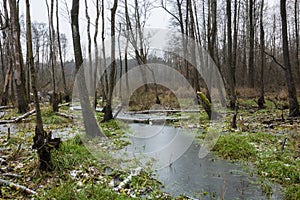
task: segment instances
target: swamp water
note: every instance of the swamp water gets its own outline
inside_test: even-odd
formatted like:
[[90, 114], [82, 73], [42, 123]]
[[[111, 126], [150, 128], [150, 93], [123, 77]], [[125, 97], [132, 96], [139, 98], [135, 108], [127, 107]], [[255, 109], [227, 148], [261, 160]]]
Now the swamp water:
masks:
[[[262, 199], [282, 199], [282, 195], [278, 186], [273, 186], [273, 193], [268, 198], [257, 183], [257, 177], [250, 175], [240, 164], [221, 159], [211, 153], [208, 154], [205, 158], [201, 159], [198, 156], [200, 146], [193, 141], [183, 154], [183, 155], [168, 165], [161, 168], [154, 168], [155, 172], [155, 177], [164, 184], [163, 191], [169, 193], [173, 196], [183, 195], [197, 199], [222, 199], [223, 196], [226, 199], [251, 199], [255, 200]], [[131, 123], [129, 126], [129, 139], [131, 144], [124, 149], [119, 155], [125, 156], [124, 155], [132, 153], [139, 154], [147, 153], [162, 149], [166, 143], [170, 142], [178, 132], [179, 128], [163, 125], [152, 125], [136, 123]], [[153, 159], [151, 162], [155, 162]]]

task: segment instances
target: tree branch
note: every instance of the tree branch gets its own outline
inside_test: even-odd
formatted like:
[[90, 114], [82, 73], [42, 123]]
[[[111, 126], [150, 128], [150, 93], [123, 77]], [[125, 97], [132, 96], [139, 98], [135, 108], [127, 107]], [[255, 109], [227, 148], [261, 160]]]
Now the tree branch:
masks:
[[162, 8], [169, 14], [174, 18], [180, 23], [180, 19], [167, 9], [163, 2], [163, 0], [161, 2], [161, 8]]
[[286, 70], [286, 67], [281, 64], [275, 57], [275, 56], [265, 51], [264, 52], [265, 54], [272, 58], [274, 62], [278, 65], [284, 70]]
[[36, 194], [38, 193], [24, 186], [14, 183], [13, 182], [2, 179], [0, 179], [0, 185], [6, 185], [13, 188], [17, 190], [21, 190], [29, 194]]

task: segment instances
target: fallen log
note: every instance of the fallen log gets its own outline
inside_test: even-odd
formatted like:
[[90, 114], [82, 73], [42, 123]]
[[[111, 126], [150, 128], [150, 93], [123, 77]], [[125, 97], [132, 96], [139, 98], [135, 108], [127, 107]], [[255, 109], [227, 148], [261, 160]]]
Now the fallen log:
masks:
[[191, 118], [187, 117], [172, 117], [156, 118], [132, 118], [128, 117], [130, 118], [124, 117], [117, 117], [118, 120], [121, 120], [126, 122], [139, 123], [162, 123], [166, 121], [169, 122], [173, 122], [183, 120], [187, 120]]
[[141, 172], [142, 168], [140, 167], [137, 168], [131, 171], [130, 175], [121, 182], [118, 186], [114, 188], [114, 191], [119, 191], [123, 189], [132, 179], [133, 176], [139, 176]]
[[17, 123], [18, 123], [22, 120], [26, 118], [35, 113], [35, 109], [33, 110], [32, 110], [18, 117], [8, 120], [2, 120], [1, 119], [0, 124]]
[[63, 104], [59, 104], [58, 106], [59, 108], [65, 106], [70, 106], [70, 103], [65, 103]]
[[143, 111], [139, 111], [123, 112], [126, 114], [149, 114], [164, 113], [181, 113], [179, 112], [186, 113], [198, 113], [201, 111], [197, 110], [141, 110]]
[[13, 109], [15, 107], [13, 106], [0, 106], [0, 110]]
[[57, 112], [55, 114], [62, 117], [69, 119], [73, 119], [77, 118], [77, 117], [73, 115], [69, 115], [65, 113]]
[[35, 191], [28, 188], [24, 186], [20, 185], [16, 183], [14, 183], [10, 181], [5, 180], [0, 178], [0, 185], [6, 185], [13, 188], [17, 190], [21, 190], [26, 193], [29, 194], [37, 194], [37, 192], [35, 192]]

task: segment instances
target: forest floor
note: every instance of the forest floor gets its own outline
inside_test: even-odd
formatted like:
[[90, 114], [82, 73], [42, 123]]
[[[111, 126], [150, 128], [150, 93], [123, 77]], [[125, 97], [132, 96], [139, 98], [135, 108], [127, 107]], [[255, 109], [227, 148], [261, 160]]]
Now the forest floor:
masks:
[[[42, 107], [45, 130], [61, 133], [62, 137], [69, 134], [69, 138], [65, 138], [59, 149], [52, 152], [53, 171], [47, 172], [41, 172], [37, 169], [38, 161], [36, 152], [31, 149], [34, 130], [34, 115], [18, 124], [0, 125], [0, 179], [11, 181], [10, 185], [2, 185], [0, 191], [0, 199], [130, 199], [134, 198], [165, 199], [188, 199], [184, 197], [173, 197], [161, 191], [162, 183], [154, 179], [151, 171], [142, 169], [139, 176], [132, 176], [131, 180], [123, 186], [119, 187], [122, 182], [132, 175], [132, 172], [115, 168], [112, 164], [120, 161], [103, 152], [103, 162], [99, 163], [83, 144], [81, 138], [77, 135], [78, 127], [74, 127], [73, 120], [53, 113], [49, 107]], [[245, 167], [251, 166], [252, 173], [259, 174], [261, 187], [266, 194], [272, 194], [271, 182], [279, 183], [283, 189], [285, 199], [300, 199], [300, 119], [287, 119], [288, 110], [276, 108], [280, 107], [267, 99], [266, 104], [266, 109], [258, 110], [255, 101], [247, 99], [239, 100], [239, 108], [236, 130], [230, 127], [233, 111], [228, 110], [228, 114], [223, 127], [223, 132], [213, 150], [221, 158], [244, 163]], [[113, 120], [101, 125], [104, 132], [113, 142], [107, 144], [103, 141], [103, 146], [112, 150], [120, 149], [129, 143], [121, 139], [125, 133]], [[175, 122], [169, 124], [173, 126], [183, 126], [187, 128], [196, 129], [200, 127], [205, 130], [210, 124], [204, 112], [199, 115], [183, 113], [183, 116], [197, 115], [194, 120], [186, 121], [180, 124]], [[15, 109], [10, 109], [0, 113], [1, 120], [8, 119], [18, 116]], [[29, 194], [20, 187], [16, 187], [11, 183], [18, 183], [38, 193], [36, 194]], [[59, 111], [70, 114], [69, 107], [63, 106]], [[204, 140], [205, 135], [199, 133], [196, 137], [198, 141]], [[98, 120], [103, 116], [98, 113]], [[7, 135], [9, 127], [11, 134]]]

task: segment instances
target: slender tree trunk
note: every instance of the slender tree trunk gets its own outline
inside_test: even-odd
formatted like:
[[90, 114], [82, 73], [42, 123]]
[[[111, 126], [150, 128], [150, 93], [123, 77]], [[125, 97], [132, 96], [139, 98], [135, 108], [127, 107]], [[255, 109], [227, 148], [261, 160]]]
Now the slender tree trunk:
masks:
[[260, 20], [260, 58], [261, 63], [260, 78], [260, 96], [258, 100], [258, 105], [261, 109], [265, 107], [264, 104], [265, 103], [264, 96], [264, 77], [265, 59], [265, 35], [263, 23], [263, 16], [264, 4], [264, 0], [262, 0], [261, 3]]
[[124, 57], [125, 67], [125, 71], [126, 87], [126, 101], [129, 97], [129, 87], [128, 72], [128, 55], [129, 39], [129, 27], [127, 22], [126, 25], [126, 39], [125, 50]]
[[87, 135], [91, 137], [100, 136], [100, 137], [104, 136], [99, 129], [98, 125], [93, 113], [91, 105], [89, 101], [89, 97], [86, 85], [84, 69], [82, 66], [83, 61], [80, 40], [78, 17], [79, 9], [79, 0], [73, 0], [72, 2], [71, 19], [72, 37], [73, 41], [73, 45], [75, 60], [75, 74], [77, 74], [76, 86], [79, 91], [81, 107], [82, 107], [82, 112], [84, 123], [85, 129], [87, 133]]
[[110, 73], [109, 84], [108, 97], [105, 112], [104, 117], [102, 121], [103, 122], [105, 122], [110, 120], [113, 118], [112, 113], [112, 105], [113, 91], [115, 83], [116, 62], [115, 57], [115, 17], [118, 4], [118, 0], [114, 0], [113, 6], [111, 9], [111, 66]]
[[[4, 50], [1, 38], [0, 41], [0, 53], [1, 65], [1, 69], [2, 77], [1, 86], [4, 86], [5, 78], [5, 70], [4, 59], [4, 55], [3, 48]], [[2, 88], [1, 88], [2, 90], [4, 89]], [[1, 22], [0, 24], [2, 24]]]
[[[3, 92], [2, 95], [1, 106], [6, 106], [8, 103], [9, 95], [8, 97], [9, 86], [11, 81], [12, 71], [12, 61], [10, 47], [10, 43], [8, 35], [7, 37], [7, 33], [9, 33], [9, 30], [3, 30], [2, 34], [3, 40], [3, 46], [6, 57], [7, 66], [5, 78], [4, 76]], [[9, 19], [8, 18], [7, 1], [8, 0], [4, 0], [3, 2], [4, 14], [5, 18]], [[1, 24], [2, 26], [2, 23]], [[11, 28], [11, 25], [10, 26]], [[9, 35], [11, 34], [8, 34]]]
[[250, 43], [249, 52], [248, 77], [248, 81], [249, 87], [254, 88], [254, 51], [255, 33], [254, 16], [254, 8], [255, 0], [249, 0], [249, 16], [250, 26], [249, 24], [250, 32], [250, 36], [249, 41]]
[[298, 75], [297, 78], [298, 76], [298, 85], [300, 85], [300, 59], [299, 54], [300, 56], [299, 50], [300, 52], [299, 45], [299, 26], [298, 22], [299, 18], [299, 1], [297, 0], [295, 0], [295, 9], [294, 7], [295, 11], [294, 10], [295, 14], [295, 17], [294, 15], [295, 21], [295, 27], [296, 43], [296, 71]]
[[227, 0], [226, 11], [227, 9], [227, 41], [228, 45], [227, 50], [228, 51], [227, 54], [228, 55], [227, 62], [228, 63], [227, 65], [229, 69], [229, 76], [230, 102], [230, 107], [231, 109], [235, 109], [236, 103], [235, 81], [235, 67], [233, 63], [232, 62], [232, 39], [231, 20], [231, 0]]
[[121, 38], [122, 25], [120, 22], [119, 27], [118, 42], [119, 57], [120, 67], [119, 82], [119, 96], [122, 102], [122, 86], [121, 88], [122, 84], [121, 82], [122, 74], [122, 70], [123, 72], [122, 66], [123, 68], [122, 55], [121, 42], [120, 38]]
[[58, 137], [56, 140], [52, 140], [51, 137], [51, 133], [47, 134], [45, 131], [44, 132], [42, 119], [41, 112], [36, 84], [36, 75], [35, 71], [33, 54], [32, 45], [31, 21], [30, 16], [30, 7], [29, 0], [26, 0], [26, 13], [27, 31], [26, 29], [27, 35], [27, 39], [28, 59], [30, 68], [31, 78], [31, 84], [33, 92], [36, 112], [36, 124], [35, 135], [33, 139], [34, 141], [33, 147], [38, 150], [37, 151], [39, 159], [39, 169], [43, 171], [47, 171], [51, 170], [52, 165], [51, 160], [51, 149], [54, 147], [50, 147], [54, 144], [55, 145], [57, 149], [61, 140]]
[[58, 104], [58, 98], [56, 81], [57, 67], [56, 49], [55, 46], [55, 32], [53, 22], [54, 3], [54, 0], [51, 0], [50, 11], [49, 10], [49, 6], [47, 0], [46, 1], [46, 3], [48, 12], [49, 28], [50, 48], [51, 69], [52, 74], [52, 78], [53, 92], [51, 97], [52, 103], [52, 108], [54, 112], [58, 112], [59, 109]]
[[289, 117], [293, 117], [300, 116], [299, 106], [297, 98], [296, 90], [295, 86], [291, 67], [289, 49], [288, 38], [287, 25], [286, 6], [286, 0], [280, 0], [280, 10], [282, 22], [282, 30], [283, 50], [284, 64], [286, 68], [285, 73], [288, 88], [289, 100]]
[[106, 101], [108, 97], [108, 92], [109, 88], [108, 83], [108, 73], [106, 69], [106, 55], [105, 50], [106, 52], [105, 41], [105, 14], [104, 9], [105, 11], [104, 2], [106, 1], [102, 0], [102, 30], [101, 34], [102, 44], [102, 50], [103, 62], [102, 66], [104, 67], [103, 70], [104, 70], [103, 75], [105, 77], [101, 77], [103, 88], [102, 92], [103, 94], [103, 102], [105, 98]]
[[14, 64], [15, 68], [14, 77], [16, 85], [17, 94], [18, 112], [21, 113], [26, 113], [28, 110], [28, 98], [26, 95], [25, 79], [24, 66], [20, 36], [20, 31], [19, 18], [16, 0], [9, 0], [10, 10], [11, 24], [12, 22], [13, 51], [15, 55]]
[[88, 5], [87, 0], [85, 0], [85, 14], [87, 22], [87, 31], [88, 47], [88, 60], [87, 58], [88, 66], [89, 79], [88, 81], [89, 85], [88, 86], [88, 90], [93, 91], [93, 88], [92, 88], [94, 84], [93, 83], [93, 76], [92, 59], [92, 54], [91, 50], [92, 46], [91, 38], [90, 27], [91, 22], [88, 9]]
[[93, 88], [95, 93], [94, 96], [94, 108], [98, 107], [97, 106], [97, 78], [99, 63], [99, 55], [98, 44], [97, 40], [98, 32], [99, 25], [98, 25], [100, 14], [99, 1], [101, 0], [96, 0], [96, 11], [95, 28], [94, 37], [95, 55], [95, 67]]
[[4, 80], [3, 91], [2, 97], [1, 106], [6, 106], [8, 103], [9, 95], [8, 93], [11, 80], [12, 74], [12, 61], [10, 47], [9, 47], [10, 45], [7, 36], [8, 35], [4, 32], [3, 32], [4, 48], [7, 60], [7, 68], [5, 78]]
[[62, 77], [64, 92], [64, 98], [66, 102], [69, 102], [70, 100], [70, 95], [68, 90], [67, 87], [65, 73], [63, 58], [62, 51], [60, 35], [59, 20], [59, 0], [56, 0], [56, 17], [57, 33], [57, 37], [58, 49], [60, 61]]

